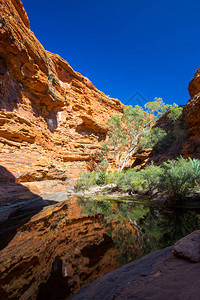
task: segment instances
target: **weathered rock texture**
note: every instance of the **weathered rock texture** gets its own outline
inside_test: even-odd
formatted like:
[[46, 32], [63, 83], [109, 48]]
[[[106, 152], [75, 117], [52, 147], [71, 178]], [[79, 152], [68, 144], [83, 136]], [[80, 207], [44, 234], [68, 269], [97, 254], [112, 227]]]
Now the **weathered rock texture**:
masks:
[[[119, 100], [109, 98], [94, 87], [90, 80], [73, 70], [68, 63], [59, 56], [46, 51], [36, 38], [30, 29], [28, 18], [20, 0], [0, 0], [0, 129], [0, 150], [1, 154], [0, 165], [4, 166], [15, 176], [17, 181], [27, 181], [61, 178], [68, 176], [76, 177], [80, 171], [93, 168], [101, 145], [106, 136], [107, 129], [105, 124], [111, 113], [121, 113], [124, 107]], [[52, 164], [55, 168], [51, 173]]]
[[[73, 298], [75, 300], [81, 300], [85, 299], [90, 300], [98, 300], [102, 299], [106, 300], [121, 299], [150, 299], [154, 300], [181, 299], [191, 299], [198, 300], [200, 293], [200, 282], [199, 278], [200, 274], [199, 256], [196, 264], [192, 263], [193, 260], [188, 261], [188, 253], [189, 253], [196, 258], [196, 255], [199, 250], [199, 243], [194, 245], [194, 243], [190, 244], [189, 241], [198, 240], [199, 242], [200, 231], [198, 231], [193, 233], [176, 244], [173, 249], [173, 246], [151, 253], [136, 261], [130, 263], [117, 270], [111, 272], [94, 281], [94, 282], [80, 290]], [[178, 243], [182, 253], [181, 258], [177, 258]]]
[[186, 106], [186, 117], [188, 130], [187, 135], [187, 139], [183, 147], [183, 154], [186, 156], [190, 156], [198, 158], [200, 158], [200, 67], [196, 72], [193, 79], [190, 81], [188, 90], [191, 97]]
[[198, 231], [195, 231], [191, 234], [183, 238], [174, 245], [173, 251], [174, 255], [184, 258], [192, 262], [200, 262], [200, 230], [196, 230]]
[[66, 201], [47, 208], [32, 218], [17, 230], [17, 232], [6, 247], [1, 251], [0, 258], [0, 300], [15, 299], [42, 299], [63, 299], [77, 291], [84, 285], [90, 282], [109, 271], [120, 266], [116, 261], [117, 251], [113, 246], [113, 239], [107, 235], [106, 230], [101, 221], [102, 215], [97, 215], [92, 217], [81, 213], [82, 208], [78, 206], [75, 199], [70, 201]]

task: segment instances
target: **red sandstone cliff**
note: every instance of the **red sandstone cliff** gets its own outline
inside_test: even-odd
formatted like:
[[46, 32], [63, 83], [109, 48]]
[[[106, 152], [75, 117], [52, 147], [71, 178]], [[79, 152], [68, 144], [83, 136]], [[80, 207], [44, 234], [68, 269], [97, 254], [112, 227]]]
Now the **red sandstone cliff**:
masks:
[[140, 165], [144, 163], [149, 163], [152, 159], [156, 164], [160, 164], [168, 159], [173, 159], [181, 155], [185, 157], [200, 158], [200, 67], [196, 72], [192, 80], [190, 81], [188, 89], [191, 99], [183, 107], [183, 111], [182, 116], [178, 119], [178, 124], [174, 124], [167, 116], [167, 114], [162, 115], [157, 121], [155, 126], [160, 127], [166, 131], [170, 133], [175, 129], [176, 139], [170, 142], [166, 141], [167, 143], [155, 151], [146, 151], [147, 149], [144, 150], [135, 154], [136, 161], [133, 163], [136, 165]]
[[0, 149], [1, 153], [0, 164], [5, 167], [16, 177], [17, 181], [26, 181], [41, 180], [45, 178], [62, 178], [67, 175], [76, 176], [81, 171], [92, 168], [92, 164], [98, 155], [99, 148], [106, 136], [106, 122], [111, 113], [121, 113], [124, 107], [119, 100], [110, 98], [95, 88], [90, 80], [73, 70], [69, 64], [59, 56], [46, 51], [30, 30], [28, 18], [20, 0], [0, 0], [1, 11], [0, 20]]
[[200, 158], [200, 67], [196, 72], [193, 79], [190, 81], [188, 90], [191, 97], [186, 106], [186, 117], [188, 129], [187, 138], [187, 140], [183, 147], [183, 154], [194, 157], [199, 158]]

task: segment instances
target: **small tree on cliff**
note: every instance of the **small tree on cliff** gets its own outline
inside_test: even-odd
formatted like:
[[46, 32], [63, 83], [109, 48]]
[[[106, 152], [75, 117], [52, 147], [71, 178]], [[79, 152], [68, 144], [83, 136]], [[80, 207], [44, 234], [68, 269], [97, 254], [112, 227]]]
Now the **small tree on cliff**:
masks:
[[[151, 133], [150, 135], [151, 127], [160, 116], [167, 111], [169, 111], [168, 116], [170, 118], [174, 121], [179, 117], [182, 112], [182, 108], [179, 108], [176, 104], [170, 105], [166, 105], [161, 98], [156, 98], [151, 102], [147, 102], [145, 106], [145, 110], [141, 107], [137, 105], [133, 108], [132, 106], [126, 106], [123, 113], [122, 117], [119, 115], [112, 115], [108, 121], [108, 139], [107, 144], [113, 153], [115, 161], [115, 164], [118, 170], [119, 171], [124, 169], [126, 163], [138, 147], [140, 141], [140, 137], [151, 138]], [[159, 135], [159, 130], [157, 130], [157, 131]]]

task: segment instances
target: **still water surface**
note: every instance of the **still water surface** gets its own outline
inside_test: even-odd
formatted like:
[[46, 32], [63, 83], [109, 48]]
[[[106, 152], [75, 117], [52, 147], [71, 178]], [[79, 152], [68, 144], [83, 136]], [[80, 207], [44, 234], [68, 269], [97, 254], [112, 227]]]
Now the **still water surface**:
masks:
[[121, 266], [122, 265], [139, 258], [146, 254], [166, 247], [172, 245], [182, 237], [200, 228], [200, 207], [179, 207], [172, 209], [145, 201], [134, 201], [128, 198], [122, 200], [103, 197], [100, 199], [94, 197], [90, 199], [78, 198], [78, 204], [82, 209], [82, 213], [86, 213], [91, 216], [93, 216], [98, 213], [104, 217], [101, 220], [102, 224], [106, 230], [106, 233], [111, 237], [114, 242], [114, 246], [117, 250], [117, 259]]
[[72, 197], [62, 203], [47, 208], [42, 212], [32, 217], [30, 221], [17, 230], [16, 235], [11, 238], [9, 242], [0, 253], [0, 299], [34, 299], [41, 300], [68, 299], [82, 287], [106, 273], [155, 250], [163, 248], [171, 245], [184, 236], [200, 228], [200, 208], [194, 208], [178, 207], [172, 210], [144, 201], [135, 201], [131, 198], [123, 198], [101, 197], [82, 198]]

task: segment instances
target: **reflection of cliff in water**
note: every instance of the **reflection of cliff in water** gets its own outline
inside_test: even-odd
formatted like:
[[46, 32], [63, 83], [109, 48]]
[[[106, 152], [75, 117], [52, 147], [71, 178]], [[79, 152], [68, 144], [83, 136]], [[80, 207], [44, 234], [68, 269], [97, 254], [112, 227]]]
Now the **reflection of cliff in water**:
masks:
[[106, 273], [128, 262], [156, 249], [173, 243], [183, 235], [198, 228], [198, 215], [191, 211], [164, 211], [159, 208], [140, 203], [127, 203], [116, 201], [98, 201], [72, 198], [64, 202], [46, 208], [34, 216], [20, 228], [10, 242], [0, 253], [0, 299], [3, 300], [12, 298], [17, 299], [62, 299], [72, 295], [85, 285]]
[[[6, 300], [11, 298], [18, 299], [22, 298], [25, 299], [57, 299], [66, 297], [77, 291], [84, 285], [89, 283], [98, 277], [120, 266], [115, 259], [116, 254], [113, 241], [107, 234], [101, 222], [102, 215], [89, 216], [86, 214], [81, 216], [81, 208], [79, 208], [75, 199], [71, 199], [53, 206], [45, 208], [42, 212], [32, 217], [31, 220], [18, 229], [16, 234], [5, 248], [1, 251], [0, 258], [0, 300]], [[53, 280], [56, 276], [57, 280]]]
[[22, 226], [29, 221], [32, 216], [36, 214], [43, 209], [44, 205], [45, 206], [51, 205], [56, 203], [56, 201], [45, 200], [40, 196], [30, 191], [27, 187], [16, 181], [16, 179], [14, 175], [4, 167], [0, 165], [0, 250], [7, 246], [7, 245], [12, 239], [15, 235], [18, 228]]
[[129, 262], [142, 256], [145, 252], [144, 245], [145, 247], [145, 236], [143, 231], [139, 224], [139, 220], [143, 218], [149, 212], [149, 207], [142, 204], [137, 205], [130, 203], [125, 203], [116, 201], [112, 202], [108, 201], [96, 201], [92, 200], [90, 201], [86, 201], [79, 199], [79, 205], [83, 207], [82, 212], [93, 216], [97, 213], [103, 216], [101, 219], [102, 224], [105, 229], [108, 236], [110, 236], [114, 243], [114, 247], [116, 250], [116, 260], [121, 266]]
[[103, 215], [101, 221], [105, 228], [107, 233], [112, 239], [117, 250], [117, 261], [122, 265], [127, 263], [130, 261], [141, 257], [148, 253], [161, 249], [174, 244], [179, 239], [195, 230], [199, 229], [200, 219], [199, 214], [200, 210], [191, 210], [184, 208], [178, 207], [172, 210], [167, 208], [154, 205], [141, 204], [132, 202], [127, 203], [118, 201], [111, 202], [93, 201], [89, 201], [79, 200], [84, 208], [83, 211], [93, 216], [97, 212]]

